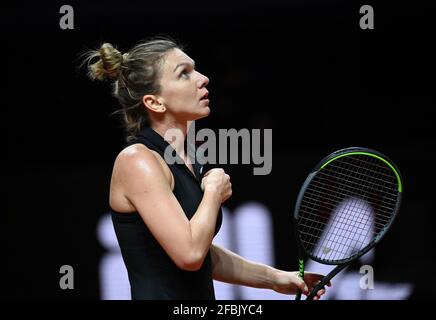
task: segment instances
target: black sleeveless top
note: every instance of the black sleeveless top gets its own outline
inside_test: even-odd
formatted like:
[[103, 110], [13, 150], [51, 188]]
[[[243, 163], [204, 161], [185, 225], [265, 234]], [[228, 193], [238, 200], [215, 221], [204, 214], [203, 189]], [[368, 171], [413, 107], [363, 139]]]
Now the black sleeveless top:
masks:
[[[170, 258], [151, 233], [138, 213], [119, 213], [110, 209], [115, 232], [128, 273], [132, 299], [152, 299], [156, 300], [169, 299], [198, 299], [215, 300], [212, 274], [210, 251], [206, 256], [202, 266], [198, 271], [185, 271], [179, 268]], [[184, 163], [168, 164], [174, 178], [174, 193], [188, 219], [192, 218], [202, 199], [201, 180], [203, 173], [203, 167], [195, 161], [193, 165], [195, 177]], [[130, 144], [141, 143], [160, 154], [164, 158], [165, 149], [170, 146], [159, 134], [149, 127], [145, 127]], [[215, 234], [219, 231], [222, 221], [221, 208], [217, 218]], [[192, 145], [188, 149], [188, 155], [192, 155]], [[169, 149], [175, 154], [174, 149]]]

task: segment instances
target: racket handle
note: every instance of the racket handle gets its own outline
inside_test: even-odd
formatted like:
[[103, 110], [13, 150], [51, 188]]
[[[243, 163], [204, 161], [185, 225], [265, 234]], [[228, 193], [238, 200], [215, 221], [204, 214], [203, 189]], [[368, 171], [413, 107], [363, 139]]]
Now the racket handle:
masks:
[[300, 289], [297, 289], [297, 293], [295, 299], [296, 300], [301, 300], [301, 295], [302, 293]]
[[334, 269], [317, 284], [307, 296], [306, 300], [313, 300], [313, 299], [319, 290], [324, 289], [325, 285], [337, 274], [349, 265], [351, 263], [347, 263], [345, 264], [339, 265], [334, 268], [336, 269]]
[[[299, 259], [299, 272], [298, 276], [304, 281], [304, 261], [303, 259]], [[295, 300], [301, 300], [301, 296], [302, 292], [300, 289], [297, 289], [297, 291], [296, 295]]]

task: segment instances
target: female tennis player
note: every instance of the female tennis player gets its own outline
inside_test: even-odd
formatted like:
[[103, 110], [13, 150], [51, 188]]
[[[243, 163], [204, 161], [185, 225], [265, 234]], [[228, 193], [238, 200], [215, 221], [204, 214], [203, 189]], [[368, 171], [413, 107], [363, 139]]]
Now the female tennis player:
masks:
[[[284, 294], [296, 294], [297, 288], [307, 293], [323, 276], [306, 271], [304, 281], [298, 277], [298, 272], [288, 272], [248, 260], [222, 247], [213, 244], [213, 238], [220, 229], [222, 218], [220, 206], [233, 194], [230, 178], [222, 169], [216, 168], [204, 173], [196, 161], [189, 161], [189, 153], [183, 151], [188, 129], [187, 123], [208, 116], [210, 112], [207, 86], [210, 79], [196, 70], [194, 61], [174, 41], [163, 38], [156, 38], [139, 44], [123, 54], [109, 43], [104, 43], [99, 49], [88, 52], [86, 61], [91, 79], [114, 81], [113, 94], [119, 101], [127, 136], [127, 145], [115, 159], [111, 180], [109, 205], [115, 230], [129, 277], [132, 299], [215, 299], [213, 279], [229, 283], [259, 288], [271, 289]], [[180, 131], [185, 139], [175, 139], [169, 143], [163, 137], [171, 129]], [[173, 150], [178, 161], [172, 163], [166, 162], [165, 153]], [[316, 300], [325, 293], [324, 289], [318, 291]]]

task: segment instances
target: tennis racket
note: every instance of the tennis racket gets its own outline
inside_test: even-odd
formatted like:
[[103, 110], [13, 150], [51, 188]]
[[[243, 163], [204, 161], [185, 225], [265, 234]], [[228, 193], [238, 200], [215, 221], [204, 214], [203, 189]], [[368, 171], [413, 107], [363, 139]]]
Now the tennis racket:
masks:
[[[297, 237], [299, 260], [299, 276], [304, 280], [304, 262], [307, 257], [322, 264], [335, 265], [337, 266], [317, 284], [307, 296], [307, 300], [312, 300], [318, 291], [322, 288], [337, 274], [371, 249], [382, 239], [389, 229], [397, 214], [400, 206], [403, 189], [402, 179], [399, 171], [395, 164], [383, 154], [371, 149], [354, 147], [337, 151], [324, 158], [311, 172], [302, 186], [297, 199], [294, 212], [295, 232]], [[301, 300], [301, 291], [297, 291], [296, 300]]]

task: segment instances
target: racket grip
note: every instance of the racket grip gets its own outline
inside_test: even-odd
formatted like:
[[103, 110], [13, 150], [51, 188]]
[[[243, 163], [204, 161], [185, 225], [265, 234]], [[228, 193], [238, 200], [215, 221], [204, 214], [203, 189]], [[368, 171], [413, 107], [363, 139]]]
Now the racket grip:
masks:
[[[304, 261], [303, 259], [299, 259], [299, 271], [298, 275], [304, 282]], [[302, 292], [300, 289], [297, 289], [297, 291], [296, 295], [295, 300], [301, 300], [301, 296]]]

